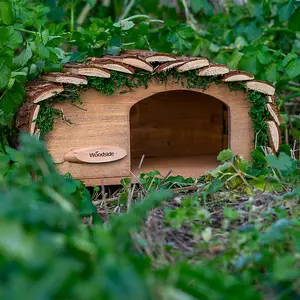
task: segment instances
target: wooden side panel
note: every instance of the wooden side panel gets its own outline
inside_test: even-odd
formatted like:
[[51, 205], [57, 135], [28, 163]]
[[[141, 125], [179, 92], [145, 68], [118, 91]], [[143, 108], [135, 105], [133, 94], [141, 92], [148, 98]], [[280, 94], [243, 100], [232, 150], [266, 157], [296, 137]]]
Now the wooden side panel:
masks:
[[223, 103], [220, 101], [207, 95], [188, 91], [170, 91], [156, 94], [137, 103], [131, 108], [130, 115], [131, 152], [133, 158], [139, 158], [144, 154], [148, 157], [157, 157], [180, 156], [206, 154], [216, 154], [223, 149]]

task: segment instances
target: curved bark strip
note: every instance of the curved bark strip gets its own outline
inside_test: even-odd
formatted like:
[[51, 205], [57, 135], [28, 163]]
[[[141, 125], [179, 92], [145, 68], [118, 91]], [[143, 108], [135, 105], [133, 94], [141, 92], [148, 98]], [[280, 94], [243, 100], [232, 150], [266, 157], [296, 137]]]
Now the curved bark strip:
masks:
[[96, 63], [100, 63], [104, 61], [109, 60], [120, 63], [136, 68], [150, 72], [153, 72], [153, 66], [145, 60], [133, 55], [110, 56], [108, 56], [108, 55], [101, 58], [90, 58], [90, 61]]
[[181, 73], [182, 72], [199, 69], [209, 65], [209, 60], [205, 58], [197, 58], [191, 57], [187, 57], [183, 59], [187, 61], [182, 65], [176, 68], [176, 71]]
[[68, 73], [69, 73], [86, 76], [90, 76], [104, 78], [110, 78], [110, 72], [100, 67], [87, 65], [83, 64], [65, 64], [63, 67], [62, 71]]
[[93, 66], [100, 67], [105, 69], [119, 72], [123, 73], [130, 74], [130, 75], [135, 73], [135, 69], [121, 62], [117, 62], [113, 60], [109, 59], [93, 59], [92, 61], [91, 59], [90, 65]]
[[149, 63], [162, 63], [166, 62], [175, 61], [177, 56], [167, 53], [154, 52], [145, 50], [128, 50], [124, 52], [126, 53], [124, 54], [130, 55], [134, 55], [141, 58], [146, 60]]
[[41, 75], [42, 79], [48, 81], [53, 82], [70, 84], [79, 85], [87, 85], [87, 79], [86, 77], [82, 75], [78, 75], [69, 73], [57, 72], [51, 72], [49, 73], [45, 73]]
[[269, 112], [273, 119], [279, 127], [282, 124], [283, 122], [277, 107], [275, 107], [277, 106], [271, 103], [267, 103], [266, 105]]
[[264, 94], [268, 95], [273, 96], [275, 92], [275, 87], [267, 82], [258, 80], [254, 80], [252, 81], [248, 81], [246, 84], [248, 89], [257, 91]]
[[227, 74], [229, 71], [228, 67], [224, 65], [220, 64], [210, 64], [210, 65], [203, 68], [199, 69], [198, 74], [200, 76], [217, 76]]
[[268, 125], [268, 130], [269, 142], [272, 149], [277, 153], [279, 149], [281, 141], [281, 138], [279, 126], [274, 122], [276, 121], [266, 121], [267, 127]]
[[168, 70], [172, 69], [176, 67], [184, 64], [184, 60], [176, 60], [178, 61], [171, 62], [167, 62], [161, 65], [160, 65], [156, 68], [154, 70], [155, 73], [166, 72]]
[[247, 81], [255, 79], [253, 78], [255, 77], [251, 74], [247, 72], [241, 71], [229, 71], [222, 79], [223, 82], [230, 82], [243, 81]]
[[37, 119], [40, 108], [40, 105], [38, 105], [29, 100], [26, 100], [20, 108], [17, 114], [15, 124], [17, 129], [22, 132], [28, 132], [32, 135], [34, 134], [37, 128], [36, 122], [32, 122]]
[[26, 85], [26, 89], [27, 97], [31, 102], [37, 103], [43, 101], [52, 97], [64, 91], [64, 87], [62, 85], [54, 84], [50, 82], [42, 81], [33, 81]]

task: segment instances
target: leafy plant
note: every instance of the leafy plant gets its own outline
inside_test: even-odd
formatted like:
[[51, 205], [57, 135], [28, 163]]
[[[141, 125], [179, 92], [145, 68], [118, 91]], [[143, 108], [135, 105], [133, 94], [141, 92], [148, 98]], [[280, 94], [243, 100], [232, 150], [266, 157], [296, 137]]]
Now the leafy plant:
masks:
[[[192, 297], [208, 299], [218, 299], [222, 296], [234, 293], [234, 299], [243, 296], [247, 299], [258, 296], [256, 292], [248, 285], [247, 281], [231, 277], [207, 266], [192, 266], [185, 263], [177, 263], [171, 268], [164, 266], [153, 269], [148, 257], [138, 250], [138, 240], [134, 237], [142, 227], [149, 211], [160, 205], [171, 197], [172, 193], [165, 191], [150, 193], [148, 197], [133, 206], [129, 213], [113, 217], [108, 224], [96, 224], [94, 215], [93, 222], [84, 225], [78, 217], [95, 213], [87, 190], [82, 187], [81, 183], [60, 175], [56, 171], [54, 165], [41, 142], [24, 134], [21, 138], [22, 145], [21, 152], [7, 148], [10, 157], [13, 161], [10, 172], [0, 177], [0, 247], [2, 255], [0, 255], [1, 275], [0, 291], [1, 299], [40, 299], [46, 297], [61, 299], [71, 298], [76, 299], [131, 299], [135, 297], [142, 299], [172, 299], [177, 294], [186, 298]], [[205, 289], [213, 289], [214, 293], [207, 296]]]

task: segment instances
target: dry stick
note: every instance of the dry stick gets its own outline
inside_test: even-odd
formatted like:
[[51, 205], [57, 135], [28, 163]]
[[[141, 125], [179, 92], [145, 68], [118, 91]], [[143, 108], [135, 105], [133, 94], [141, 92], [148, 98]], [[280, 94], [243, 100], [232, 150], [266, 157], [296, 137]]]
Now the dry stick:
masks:
[[294, 127], [292, 123], [290, 114], [286, 107], [285, 103], [284, 106], [286, 113], [288, 117], [288, 122], [291, 129], [293, 138], [295, 138], [295, 132]]
[[104, 179], [102, 179], [101, 182], [101, 191], [103, 204], [106, 217], [106, 221], [108, 222], [109, 218], [108, 210], [106, 201], [105, 200], [106, 196], [105, 192]]
[[[265, 147], [261, 146], [261, 147], [263, 151], [265, 156], [269, 155], [268, 154], [268, 153]], [[275, 178], [276, 176], [279, 181], [279, 178], [276, 173], [273, 167], [272, 166], [268, 166], [272, 168], [271, 169], [273, 173], [275, 176]]]
[[[92, 8], [90, 5], [90, 4], [87, 3], [84, 7], [77, 19], [77, 24], [82, 25], [84, 22], [87, 16]], [[95, 0], [95, 5], [97, 4], [98, 0]]]
[[131, 0], [130, 2], [124, 10], [122, 14], [119, 19], [119, 21], [122, 21], [129, 13], [135, 3], [135, 0]]
[[231, 161], [230, 163], [231, 165], [242, 180], [253, 192], [253, 188], [249, 184], [241, 173], [234, 165]]
[[[187, 187], [184, 187], [172, 189], [169, 189], [174, 192], [189, 191], [194, 191], [199, 190], [199, 187], [197, 186], [191, 186]], [[114, 202], [119, 200], [119, 197], [113, 197], [111, 198], [105, 199], [105, 202], [108, 203]], [[93, 201], [94, 206], [95, 205], [99, 205], [104, 200], [100, 199], [102, 200], [97, 200]], [[138, 191], [137, 191], [133, 193], [133, 197], [138, 194]], [[139, 183], [141, 184], [138, 179], [139, 178], [136, 178]], [[133, 173], [131, 174], [134, 176], [136, 176]], [[147, 192], [146, 190], [143, 191]]]
[[188, 251], [192, 251], [194, 249], [187, 246], [179, 240], [175, 234], [169, 229], [167, 229], [166, 232], [168, 232], [174, 239], [184, 250]]
[[[131, 193], [129, 193], [129, 196], [127, 206], [127, 211], [131, 210], [130, 209], [131, 204], [133, 196], [133, 194], [135, 189], [136, 183], [136, 182], [135, 180]], [[136, 173], [139, 173], [145, 156], [144, 154], [141, 159], [138, 167], [138, 172]], [[136, 180], [138, 176], [137, 174], [136, 176], [132, 173], [134, 176]], [[129, 190], [130, 192], [130, 189]]]
[[157, 191], [166, 180], [173, 171], [174, 170], [169, 170], [167, 174], [166, 174], [162, 180], [157, 186], [156, 191]]
[[297, 140], [294, 140], [293, 145], [293, 146], [290, 151], [291, 156], [294, 160], [295, 156], [296, 144], [295, 145], [296, 141]]

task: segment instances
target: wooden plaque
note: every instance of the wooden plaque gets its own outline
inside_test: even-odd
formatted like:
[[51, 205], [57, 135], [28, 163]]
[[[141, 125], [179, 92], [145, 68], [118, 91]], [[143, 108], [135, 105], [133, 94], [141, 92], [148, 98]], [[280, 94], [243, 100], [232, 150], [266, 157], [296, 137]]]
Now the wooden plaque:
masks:
[[98, 147], [82, 148], [80, 149], [71, 151], [65, 154], [65, 160], [69, 162], [78, 163], [84, 162], [85, 163], [104, 163], [111, 162], [119, 160], [123, 158], [127, 155], [127, 151], [124, 149], [118, 147], [108, 146], [100, 146]]

